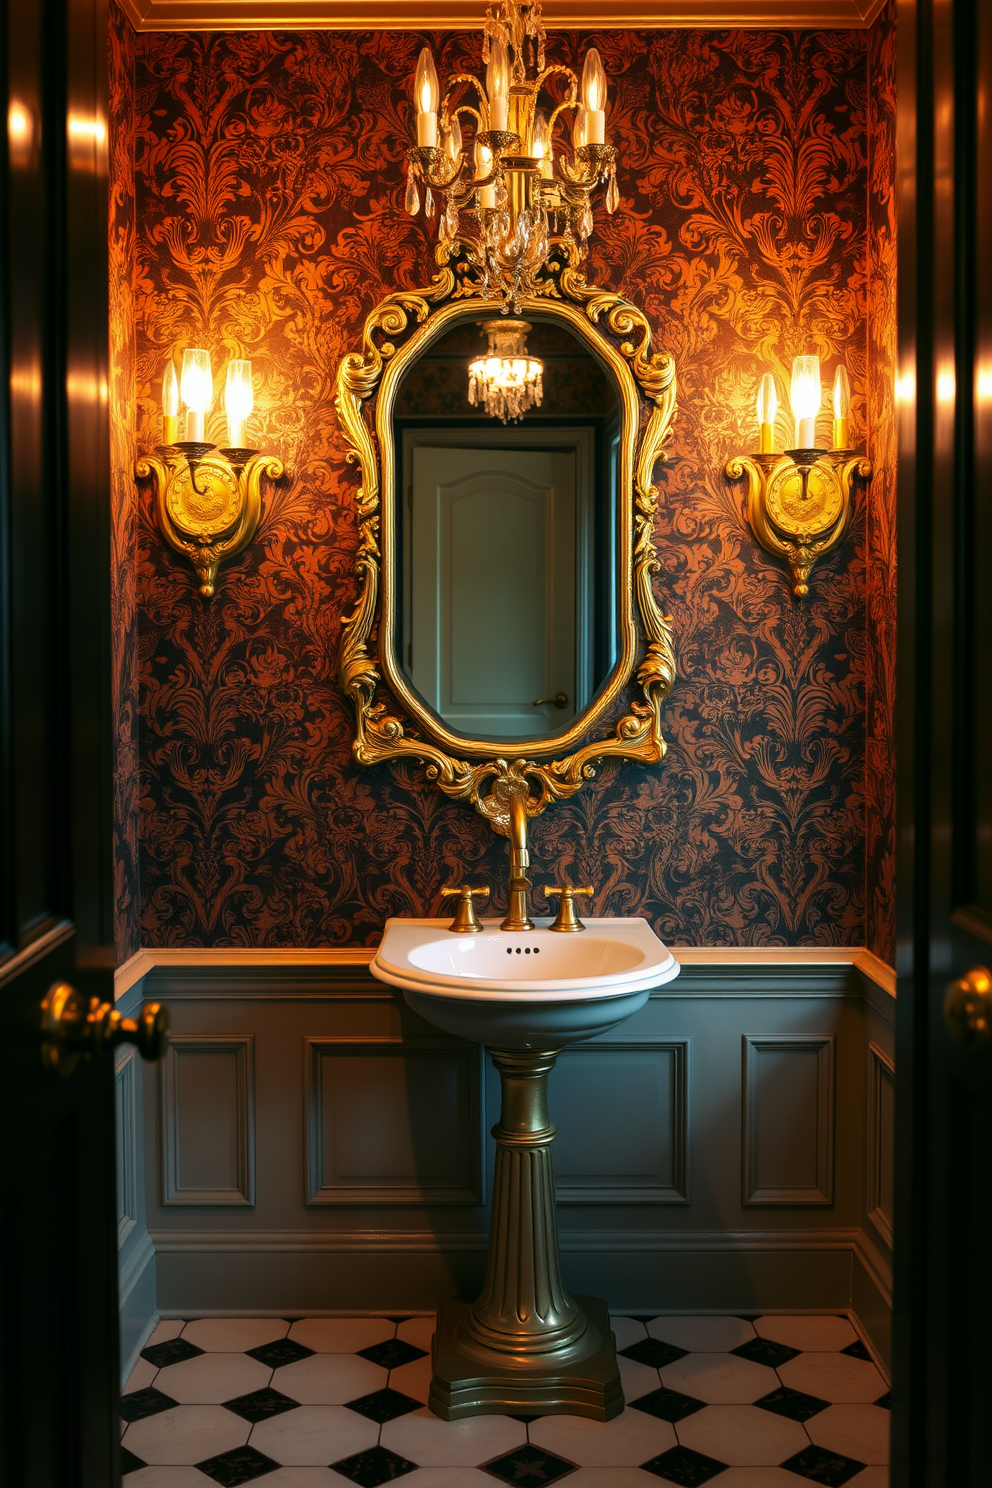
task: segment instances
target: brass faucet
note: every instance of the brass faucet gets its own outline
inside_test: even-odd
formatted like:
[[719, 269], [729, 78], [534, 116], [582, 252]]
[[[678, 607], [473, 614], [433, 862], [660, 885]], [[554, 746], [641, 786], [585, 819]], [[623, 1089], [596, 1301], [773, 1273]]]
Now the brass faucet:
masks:
[[508, 909], [506, 918], [501, 922], [500, 929], [507, 931], [529, 931], [535, 928], [528, 912], [527, 894], [532, 884], [525, 871], [529, 864], [529, 853], [527, 847], [527, 796], [523, 791], [509, 795], [508, 799], [509, 825], [510, 872], [508, 887]]

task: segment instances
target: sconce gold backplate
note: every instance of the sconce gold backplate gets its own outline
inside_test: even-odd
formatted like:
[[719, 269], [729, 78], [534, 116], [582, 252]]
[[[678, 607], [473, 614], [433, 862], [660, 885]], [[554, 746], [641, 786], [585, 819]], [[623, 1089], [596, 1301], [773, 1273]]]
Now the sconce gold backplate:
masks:
[[220, 452], [207, 453], [197, 461], [189, 461], [177, 448], [163, 448], [157, 456], [142, 456], [135, 467], [138, 480], [151, 478], [154, 483], [156, 521], [166, 543], [190, 562], [198, 577], [200, 593], [206, 601], [213, 597], [219, 565], [241, 553], [253, 541], [261, 515], [261, 480], [263, 475], [275, 480], [284, 474], [282, 461], [271, 455], [254, 455], [243, 465], [232, 463]]
[[49, 1074], [62, 1078], [70, 1077], [80, 1060], [109, 1052], [122, 1043], [132, 1043], [145, 1060], [156, 1061], [163, 1057], [168, 1042], [169, 1022], [167, 1010], [157, 1003], [146, 1003], [137, 1019], [126, 1019], [109, 1003], [94, 997], [89, 998], [65, 982], [52, 984], [41, 1005], [41, 1052], [43, 1065]]
[[801, 470], [788, 454], [777, 453], [734, 456], [726, 466], [726, 478], [735, 482], [747, 478], [746, 516], [755, 537], [764, 549], [788, 565], [794, 594], [801, 599], [809, 593], [809, 575], [815, 563], [835, 549], [846, 535], [850, 522], [855, 481], [868, 481], [873, 471], [869, 460], [848, 450], [826, 451], [809, 466], [805, 486]]

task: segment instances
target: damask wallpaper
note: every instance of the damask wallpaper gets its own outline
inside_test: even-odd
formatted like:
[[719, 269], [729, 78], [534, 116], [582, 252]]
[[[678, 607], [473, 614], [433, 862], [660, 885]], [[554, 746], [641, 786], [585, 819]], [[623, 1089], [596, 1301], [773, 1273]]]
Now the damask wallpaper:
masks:
[[[575, 874], [596, 884], [595, 913], [642, 913], [668, 941], [693, 944], [864, 944], [890, 956], [891, 800], [883, 766], [891, 729], [891, 471], [881, 472], [843, 550], [815, 570], [811, 598], [801, 605], [741, 521], [741, 496], [721, 475], [728, 455], [755, 445], [754, 400], [762, 371], [774, 369], [783, 395], [794, 353], [818, 351], [828, 381], [842, 356], [852, 379], [855, 422], [877, 463], [892, 460], [885, 358], [891, 354], [891, 18], [873, 32], [555, 33], [549, 56], [574, 63], [594, 38], [612, 81], [610, 130], [621, 151], [621, 211], [597, 214], [590, 273], [640, 302], [678, 364], [680, 408], [657, 528], [659, 602], [674, 624], [680, 677], [666, 705], [667, 760], [658, 768], [604, 767], [593, 785], [533, 825], [534, 880]], [[117, 543], [134, 558], [139, 700], [140, 939], [143, 946], [373, 944], [387, 915], [436, 913], [440, 886], [467, 877], [492, 884], [494, 908], [504, 901], [506, 847], [473, 812], [437, 794], [415, 767], [359, 769], [350, 760], [351, 720], [334, 676], [340, 618], [354, 604], [355, 471], [346, 464], [331, 400], [338, 358], [358, 344], [364, 315], [387, 290], [426, 283], [432, 265], [429, 233], [402, 211], [411, 77], [424, 35], [331, 33], [145, 34], [131, 38], [116, 16], [115, 119], [122, 136], [133, 130], [133, 239], [125, 143], [115, 151], [116, 264], [131, 256], [138, 444], [157, 444], [161, 368], [174, 345], [207, 344], [218, 368], [233, 353], [254, 360], [257, 404], [250, 441], [283, 456], [290, 479], [268, 492], [259, 541], [225, 570], [209, 607], [156, 537], [148, 494], [117, 489]], [[434, 36], [440, 73], [479, 66], [478, 34]], [[128, 856], [130, 804], [122, 787], [122, 883], [137, 891]], [[123, 421], [130, 366], [123, 336], [115, 388]], [[118, 645], [134, 642], [127, 595], [119, 596]], [[122, 708], [131, 693], [122, 659]]]

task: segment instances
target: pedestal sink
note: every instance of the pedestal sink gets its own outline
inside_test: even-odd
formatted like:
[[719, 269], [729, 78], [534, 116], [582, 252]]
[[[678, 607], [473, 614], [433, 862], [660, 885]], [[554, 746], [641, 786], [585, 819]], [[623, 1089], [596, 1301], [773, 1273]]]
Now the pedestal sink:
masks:
[[502, 1081], [501, 1119], [493, 1131], [497, 1145], [486, 1281], [476, 1303], [442, 1302], [435, 1332], [430, 1407], [445, 1420], [486, 1413], [573, 1414], [608, 1420], [620, 1413], [624, 1403], [606, 1304], [601, 1299], [569, 1296], [560, 1274], [551, 1145], [556, 1133], [548, 1115], [546, 1082], [563, 1046], [603, 1033], [643, 1007], [651, 990], [678, 975], [678, 963], [643, 919], [587, 919], [582, 936], [554, 933], [543, 920], [532, 931], [502, 932], [493, 920], [474, 935], [453, 934], [446, 919], [390, 919], [370, 969], [377, 978], [402, 989], [409, 1007], [446, 1032], [486, 1045]]

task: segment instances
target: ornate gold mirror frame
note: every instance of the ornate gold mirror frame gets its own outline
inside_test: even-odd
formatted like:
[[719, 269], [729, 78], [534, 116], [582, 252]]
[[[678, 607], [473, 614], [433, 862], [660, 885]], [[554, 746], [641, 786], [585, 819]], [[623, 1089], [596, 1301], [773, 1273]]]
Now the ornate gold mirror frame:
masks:
[[[348, 460], [359, 465], [357, 570], [360, 599], [345, 621], [339, 659], [339, 679], [355, 710], [354, 760], [368, 766], [390, 759], [419, 760], [443, 793], [471, 804], [504, 836], [509, 828], [509, 795], [525, 793], [529, 816], [574, 793], [595, 774], [596, 762], [611, 757], [658, 763], [665, 754], [659, 710], [675, 679], [675, 660], [670, 630], [655, 601], [652, 579], [659, 567], [652, 542], [658, 495], [653, 476], [676, 413], [675, 368], [670, 353], [652, 352], [650, 327], [643, 312], [625, 298], [586, 282], [575, 255], [552, 260], [535, 293], [519, 296], [519, 315], [559, 321], [578, 335], [614, 378], [622, 411], [619, 523], [620, 656], [604, 686], [573, 726], [545, 740], [478, 742], [450, 732], [409, 686], [397, 664], [394, 631], [396, 554], [393, 503], [396, 455], [392, 433], [392, 409], [404, 374], [423, 351], [457, 320], [500, 313], [502, 301], [486, 297], [478, 285], [447, 266], [446, 244], [437, 251], [443, 266], [427, 288], [395, 292], [378, 304], [365, 321], [362, 350], [345, 355], [337, 371], [335, 401], [348, 446]], [[611, 730], [604, 723], [633, 677], [639, 692]], [[382, 672], [392, 696], [407, 711], [415, 734], [381, 697]], [[588, 737], [603, 726], [601, 738]]]

